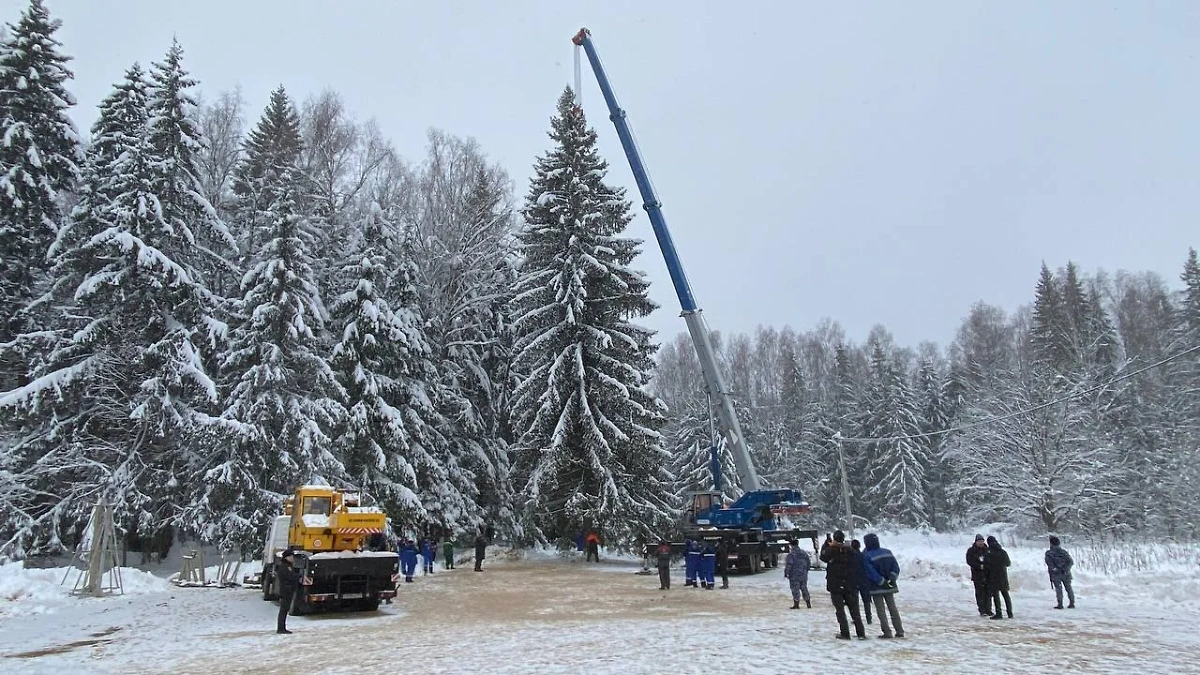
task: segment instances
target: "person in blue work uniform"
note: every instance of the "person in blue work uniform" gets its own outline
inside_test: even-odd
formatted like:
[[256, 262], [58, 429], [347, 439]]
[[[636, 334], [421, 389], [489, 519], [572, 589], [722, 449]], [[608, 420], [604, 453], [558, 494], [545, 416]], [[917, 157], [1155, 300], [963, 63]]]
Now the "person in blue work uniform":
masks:
[[399, 554], [401, 566], [401, 573], [405, 577], [405, 581], [409, 583], [413, 582], [413, 576], [417, 565], [418, 547], [411, 539], [405, 538], [402, 542], [400, 547]]
[[[904, 638], [904, 631], [900, 615], [896, 606], [895, 597], [897, 590], [896, 581], [900, 572], [899, 564], [890, 550], [881, 547], [878, 537], [874, 532], [865, 536], [863, 541], [865, 549], [862, 554], [862, 565], [866, 572], [873, 587], [870, 591], [882, 633], [881, 638], [889, 639], [893, 637], [893, 627], [895, 631], [894, 638]], [[888, 620], [889, 615], [891, 619], [891, 627]]]
[[704, 547], [701, 554], [701, 583], [704, 588], [712, 591], [715, 587], [714, 577], [716, 564], [716, 547], [711, 541], [705, 543]]
[[701, 549], [699, 543], [691, 539], [687, 539], [685, 547], [685, 586], [690, 586], [697, 587], [697, 576], [700, 570], [701, 554]]
[[435, 545], [431, 538], [427, 537], [422, 539], [420, 547], [423, 566], [423, 574], [432, 574], [434, 571]]

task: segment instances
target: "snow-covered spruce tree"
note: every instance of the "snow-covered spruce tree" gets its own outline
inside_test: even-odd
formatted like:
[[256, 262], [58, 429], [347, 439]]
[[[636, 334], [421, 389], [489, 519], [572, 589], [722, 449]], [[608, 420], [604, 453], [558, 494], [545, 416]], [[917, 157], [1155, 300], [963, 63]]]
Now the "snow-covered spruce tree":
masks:
[[888, 439], [867, 444], [867, 483], [864, 495], [870, 514], [882, 519], [907, 525], [927, 524], [925, 470], [929, 463], [925, 446], [920, 440], [906, 437], [920, 433], [920, 424], [913, 395], [905, 375], [877, 342], [871, 346], [871, 368], [864, 399], [865, 421], [862, 431], [867, 438]]
[[302, 148], [299, 115], [284, 88], [280, 86], [271, 93], [269, 102], [258, 123], [247, 135], [243, 143], [244, 159], [235, 167], [232, 190], [235, 198], [231, 209], [235, 215], [232, 227], [238, 242], [242, 262], [256, 255], [262, 243], [258, 238], [269, 229], [270, 219], [269, 209], [277, 198], [282, 175], [295, 171]]
[[[193, 92], [197, 83], [183, 68], [183, 49], [176, 40], [172, 45], [162, 62], [151, 64], [148, 135], [157, 159], [154, 169], [154, 188], [162, 204], [162, 210], [169, 225], [177, 230], [190, 249], [188, 255], [192, 260], [195, 271], [202, 275], [208, 288], [212, 290], [211, 280], [238, 272], [236, 264], [237, 246], [226, 225], [204, 196], [204, 188], [199, 177], [198, 162], [207, 142], [202, 135], [196, 121], [197, 104]], [[206, 362], [215, 369], [217, 365], [212, 355], [219, 348], [215, 341], [210, 341], [210, 347], [205, 353]], [[214, 335], [224, 330], [224, 325], [213, 326]]]
[[448, 480], [446, 469], [429, 450], [445, 443], [433, 426], [440, 421], [427, 392], [427, 383], [437, 379], [416, 306], [391, 307], [386, 297], [390, 281], [402, 286], [395, 294], [412, 302], [412, 260], [398, 260], [387, 252], [392, 248], [407, 250], [403, 245], [389, 247], [386, 238], [394, 231], [378, 207], [369, 213], [354, 251], [341, 272], [341, 281], [349, 287], [331, 307], [331, 325], [342, 337], [333, 350], [332, 365], [347, 393], [349, 415], [336, 445], [350, 480], [382, 504], [396, 523], [413, 524], [432, 521], [451, 526], [466, 511], [465, 500], [451, 488], [452, 500], [445, 499]]
[[70, 58], [61, 52], [61, 44], [54, 36], [62, 22], [52, 18], [41, 0], [32, 0], [15, 26], [10, 24], [0, 40], [0, 141], [0, 392], [28, 382], [28, 365], [37, 359], [30, 352], [39, 348], [38, 331], [47, 328], [28, 314], [29, 305], [47, 290], [49, 282], [47, 252], [63, 222], [62, 198], [77, 185], [81, 155], [78, 134], [66, 111], [75, 103], [65, 84], [73, 75], [66, 65]]
[[639, 252], [639, 241], [620, 237], [631, 218], [623, 192], [602, 182], [608, 167], [595, 150], [596, 138], [568, 89], [560, 98], [550, 134], [555, 147], [537, 161], [524, 213], [528, 225], [519, 235], [522, 263], [513, 300], [516, 334], [514, 368], [522, 378], [513, 396], [514, 429], [521, 434], [515, 452], [528, 535], [543, 539], [587, 527], [598, 528], [612, 545], [631, 545], [640, 537], [658, 536], [671, 517], [669, 457], [662, 447], [663, 406], [646, 388], [654, 350], [650, 331], [629, 322], [654, 310], [644, 275], [627, 267]]
[[915, 440], [923, 446], [923, 455], [927, 464], [925, 468], [925, 506], [929, 524], [935, 528], [942, 529], [946, 527], [955, 505], [952, 496], [952, 487], [956, 480], [952, 465], [943, 458], [943, 448], [948, 436], [945, 432], [950, 426], [952, 406], [952, 395], [948, 393], [950, 379], [942, 376], [932, 359], [922, 359], [918, 367], [914, 394], [920, 433], [929, 435]]
[[38, 519], [41, 548], [58, 548], [61, 527], [82, 526], [96, 494], [102, 492], [113, 502], [119, 528], [148, 534], [174, 518], [180, 490], [176, 477], [216, 420], [217, 389], [205, 366], [204, 352], [211, 352], [224, 326], [216, 316], [217, 302], [204, 286], [194, 236], [194, 212], [180, 206], [178, 185], [169, 180], [170, 145], [152, 145], [145, 87], [135, 66], [101, 108], [81, 201], [55, 261], [55, 297], [69, 305], [68, 314], [80, 327], [52, 352], [32, 383], [3, 397], [29, 416], [43, 421], [39, 433], [28, 437], [26, 476], [40, 493], [54, 496]]
[[[345, 417], [344, 393], [329, 364], [319, 336], [324, 326], [324, 309], [314, 279], [311, 250], [316, 236], [305, 213], [308, 204], [296, 152], [289, 156], [281, 152], [274, 161], [275, 174], [261, 192], [272, 197], [256, 215], [261, 245], [242, 281], [243, 295], [238, 323], [230, 332], [228, 351], [222, 361], [222, 376], [228, 391], [223, 418], [238, 431], [208, 454], [194, 458], [199, 479], [186, 524], [226, 548], [253, 545], [270, 518], [281, 508], [282, 500], [299, 483], [338, 482], [344, 480], [344, 467], [335, 454], [332, 433]], [[277, 139], [269, 144], [269, 148], [300, 147], [290, 139]], [[245, 163], [261, 162], [260, 150], [249, 146]], [[260, 122], [259, 131], [269, 126]]]

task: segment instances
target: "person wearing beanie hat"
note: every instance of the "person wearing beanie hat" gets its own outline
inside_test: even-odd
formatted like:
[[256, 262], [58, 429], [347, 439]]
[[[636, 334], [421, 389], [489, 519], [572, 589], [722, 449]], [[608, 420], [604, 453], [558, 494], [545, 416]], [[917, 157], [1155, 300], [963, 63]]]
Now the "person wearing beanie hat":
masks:
[[988, 590], [992, 597], [992, 604], [995, 611], [991, 618], [997, 620], [1002, 619], [1001, 606], [1001, 598], [1003, 598], [1008, 618], [1013, 618], [1012, 603], [1009, 593], [1009, 584], [1007, 570], [1011, 563], [1009, 556], [994, 536], [988, 536], [987, 541], [988, 549], [985, 555], [985, 564]]
[[1059, 538], [1051, 535], [1049, 539], [1050, 546], [1045, 555], [1045, 561], [1052, 586], [1055, 591], [1057, 602], [1055, 609], [1063, 609], [1063, 591], [1065, 587], [1069, 602], [1068, 608], [1075, 609], [1075, 598], [1072, 586], [1072, 574], [1073, 560], [1068, 552], [1061, 547]]
[[836, 638], [850, 640], [849, 625], [846, 614], [848, 608], [859, 639], [866, 639], [865, 630], [859, 610], [856, 563], [861, 564], [861, 559], [857, 557], [851, 547], [845, 544], [845, 535], [841, 530], [837, 530], [820, 554], [821, 561], [826, 563], [827, 590], [831, 596], [840, 630]]
[[976, 534], [974, 542], [966, 551], [966, 562], [969, 567], [972, 582], [974, 586], [976, 603], [980, 616], [991, 616], [991, 597], [987, 588], [985, 561], [985, 555], [988, 549], [983, 534]]

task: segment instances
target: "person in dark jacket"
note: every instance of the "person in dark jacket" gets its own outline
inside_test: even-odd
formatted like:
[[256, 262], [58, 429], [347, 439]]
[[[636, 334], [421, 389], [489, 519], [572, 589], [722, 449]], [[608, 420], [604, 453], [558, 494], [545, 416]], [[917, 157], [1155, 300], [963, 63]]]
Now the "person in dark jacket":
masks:
[[672, 549], [670, 543], [665, 540], [660, 540], [655, 550], [656, 556], [656, 565], [658, 570], [660, 582], [660, 590], [670, 590], [670, 567], [672, 555]]
[[448, 539], [442, 543], [442, 549], [444, 569], [449, 570], [454, 569], [454, 545], [452, 540]]
[[855, 552], [858, 559], [855, 566], [856, 572], [856, 584], [862, 604], [862, 610], [866, 625], [872, 625], [872, 611], [871, 590], [872, 586], [861, 558], [861, 542], [854, 538], [851, 542], [851, 547]]
[[1044, 557], [1051, 583], [1055, 591], [1057, 602], [1055, 609], [1063, 609], [1063, 591], [1065, 587], [1069, 602], [1068, 608], [1075, 608], [1075, 597], [1072, 586], [1072, 574], [1073, 560], [1068, 552], [1061, 547], [1061, 543], [1058, 537], [1052, 535], [1049, 539], [1050, 546]]
[[721, 589], [729, 589], [728, 570], [728, 562], [730, 551], [736, 544], [723, 538], [716, 546], [716, 572], [720, 577], [722, 581]]
[[966, 551], [966, 562], [969, 567], [972, 582], [974, 586], [976, 603], [980, 616], [991, 616], [991, 596], [988, 590], [987, 585], [985, 562], [985, 555], [988, 549], [985, 539], [982, 534], [976, 534], [974, 542]]
[[482, 563], [484, 559], [488, 542], [488, 541], [482, 532], [476, 536], [474, 541], [475, 555], [475, 566], [474, 571], [478, 572], [482, 572]]
[[286, 627], [286, 619], [292, 606], [294, 596], [298, 589], [300, 581], [300, 576], [295, 566], [295, 558], [293, 549], [289, 548], [280, 553], [280, 563], [275, 566], [275, 573], [279, 582], [279, 608], [277, 620], [277, 634], [292, 634]]
[[840, 630], [836, 637], [840, 639], [850, 639], [849, 625], [845, 614], [848, 607], [856, 632], [858, 639], [866, 639], [865, 630], [859, 611], [858, 596], [856, 581], [854, 550], [845, 543], [845, 534], [839, 530], [833, 533], [832, 538], [822, 550], [820, 558], [826, 565], [827, 590], [831, 596]]
[[411, 540], [406, 538], [402, 541], [399, 552], [399, 556], [401, 565], [401, 573], [405, 578], [405, 582], [412, 583], [416, 568], [419, 551], [418, 546]]
[[[872, 584], [871, 594], [882, 633], [881, 638], [889, 639], [893, 638], [892, 627], [896, 638], [904, 638], [904, 631], [902, 621], [895, 602], [896, 584], [900, 570], [898, 563], [891, 551], [880, 546], [878, 536], [874, 533], [869, 533], [864, 538], [863, 565]], [[891, 627], [888, 621], [890, 615]]]
[[1013, 618], [1012, 603], [1009, 593], [1009, 586], [1007, 569], [1010, 565], [1010, 559], [1007, 553], [993, 535], [987, 538], [988, 549], [985, 555], [986, 583], [995, 611], [991, 618], [995, 620], [1003, 619], [1000, 602], [1003, 597], [1008, 618]]

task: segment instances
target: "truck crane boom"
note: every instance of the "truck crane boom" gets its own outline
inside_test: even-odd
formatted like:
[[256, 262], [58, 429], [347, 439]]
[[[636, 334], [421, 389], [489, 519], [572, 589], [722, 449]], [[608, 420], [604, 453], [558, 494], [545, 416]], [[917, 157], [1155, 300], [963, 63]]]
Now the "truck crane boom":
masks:
[[643, 162], [624, 110], [619, 106], [592, 41], [590, 31], [583, 27], [573, 38], [573, 43], [584, 50], [599, 85], [635, 179], [656, 238], [665, 261], [682, 309], [681, 315], [685, 321], [699, 360], [708, 392], [716, 404], [722, 434], [730, 445], [743, 490], [751, 492], [760, 490], [760, 482], [738, 420], [731, 397], [718, 366], [702, 311], [698, 307], [676, 250], [662, 211], [662, 206], [656, 195]]

